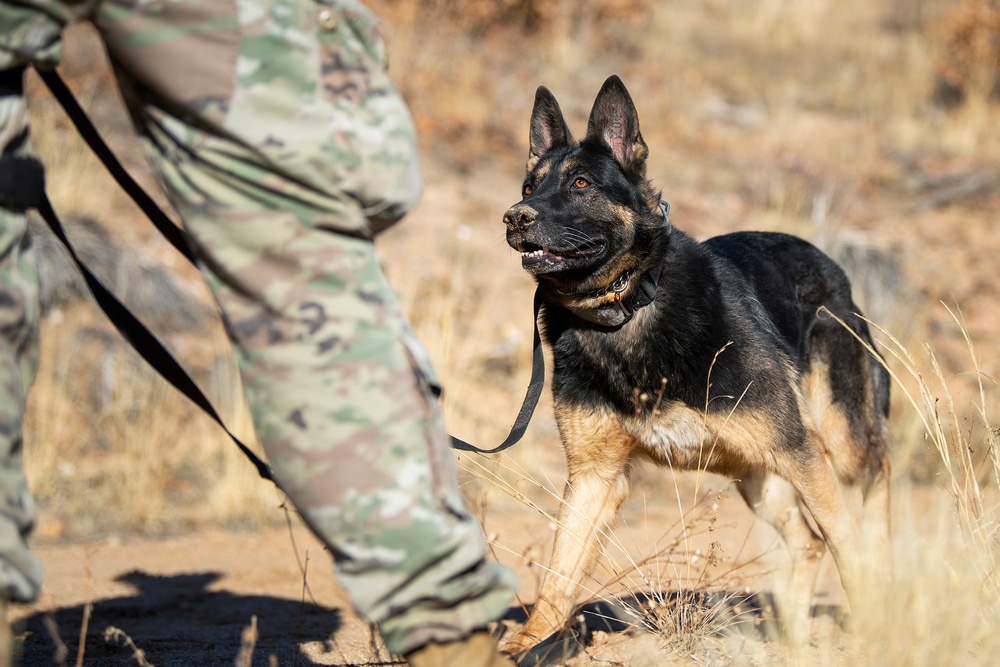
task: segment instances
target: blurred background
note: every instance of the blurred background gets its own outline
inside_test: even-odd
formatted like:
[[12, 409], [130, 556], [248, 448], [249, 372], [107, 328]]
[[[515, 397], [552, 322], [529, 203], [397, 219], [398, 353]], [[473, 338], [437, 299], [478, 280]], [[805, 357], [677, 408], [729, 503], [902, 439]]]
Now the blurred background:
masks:
[[[419, 209], [378, 241], [389, 274], [444, 380], [447, 416], [453, 433], [485, 447], [501, 442], [521, 402], [530, 364], [532, 283], [503, 239], [502, 212], [519, 198], [534, 90], [544, 84], [558, 97], [573, 132], [582, 135], [593, 99], [607, 75], [619, 74], [634, 98], [650, 153], [649, 174], [671, 204], [674, 225], [698, 238], [739, 230], [770, 230], [798, 234], [816, 243], [846, 265], [865, 313], [913, 354], [913, 365], [954, 409], [940, 411], [941, 424], [964, 433], [970, 461], [964, 482], [996, 486], [989, 415], [1000, 404], [995, 379], [1000, 372], [997, 262], [1000, 248], [1000, 3], [985, 0], [593, 0], [372, 0], [390, 49], [390, 70], [417, 123], [427, 188]], [[83, 293], [80, 280], [46, 232], [36, 225], [34, 234], [43, 269], [43, 360], [29, 404], [25, 461], [42, 517], [35, 540], [62, 540], [127, 533], [165, 534], [209, 523], [238, 527], [285, 520], [278, 497], [209, 420], [152, 374], [113, 332]], [[252, 439], [230, 351], [212, 302], [198, 275], [162, 241], [89, 153], [37, 78], [28, 80], [35, 150], [47, 164], [50, 195], [86, 262], [171, 346], [239, 432]], [[134, 139], [99, 41], [88, 25], [69, 28], [62, 73], [130, 171], [156, 193], [156, 183]], [[934, 484], [946, 466], [916, 409], [894, 386], [894, 473], [899, 483]], [[561, 488], [562, 461], [547, 396], [524, 443], [510, 456], [516, 465], [545, 471], [555, 489]], [[464, 473], [472, 501], [489, 501], [492, 486], [481, 471]], [[891, 356], [905, 384], [917, 381]], [[651, 472], [639, 471], [637, 485], [649, 484]], [[494, 465], [491, 475], [512, 476]]]

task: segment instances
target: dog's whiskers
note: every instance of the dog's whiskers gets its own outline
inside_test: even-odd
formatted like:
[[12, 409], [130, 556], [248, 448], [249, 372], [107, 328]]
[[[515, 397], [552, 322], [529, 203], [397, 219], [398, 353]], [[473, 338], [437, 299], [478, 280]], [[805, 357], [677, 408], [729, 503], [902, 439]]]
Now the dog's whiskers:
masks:
[[579, 231], [580, 230], [567, 229], [564, 233], [564, 238], [568, 241], [578, 246], [581, 246], [594, 243], [596, 239]]

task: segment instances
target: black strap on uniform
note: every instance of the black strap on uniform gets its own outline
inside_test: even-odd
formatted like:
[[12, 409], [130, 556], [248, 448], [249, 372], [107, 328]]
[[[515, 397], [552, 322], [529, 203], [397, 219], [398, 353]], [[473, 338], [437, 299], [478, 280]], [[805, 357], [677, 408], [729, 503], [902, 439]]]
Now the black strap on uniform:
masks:
[[[37, 209], [54, 234], [63, 244], [82, 275], [97, 304], [124, 338], [149, 365], [218, 424], [255, 467], [260, 476], [277, 484], [268, 465], [263, 461], [229, 429], [210, 401], [197, 384], [155, 335], [116, 297], [100, 281], [82, 262], [69, 241], [48, 197], [43, 193]], [[89, 119], [69, 89], [55, 70], [35, 69], [40, 77], [64, 109], [81, 136], [123, 189], [148, 217], [168, 242], [189, 261], [195, 263], [194, 255], [182, 232], [122, 166]]]
[[[196, 404], [220, 426], [254, 465], [262, 478], [275, 481], [268, 466], [231, 432], [197, 384], [163, 345], [87, 268], [78, 257], [68, 240], [50, 202], [43, 192], [37, 208], [55, 235], [65, 246], [84, 277], [99, 306], [122, 335], [150, 365], [172, 385]], [[54, 70], [35, 70], [62, 106], [79, 133], [119, 184], [147, 216], [171, 245], [194, 264], [194, 255], [183, 233], [142, 188], [127, 172], [104, 141], [58, 73]], [[537, 323], [541, 302], [537, 289], [534, 300], [534, 327], [532, 372], [528, 388], [518, 415], [506, 440], [494, 449], [484, 450], [452, 436], [452, 448], [484, 454], [498, 453], [516, 444], [523, 436], [542, 392], [544, 381], [544, 359]]]
[[44, 169], [42, 164], [35, 158], [11, 155], [0, 156], [0, 206], [9, 210], [22, 212], [40, 205], [44, 196]]
[[[23, 211], [39, 206], [44, 192], [44, 169], [40, 162], [34, 158], [15, 154], [27, 141], [27, 132], [23, 131], [19, 136], [9, 137], [7, 145], [3, 146], [3, 153], [0, 157], [0, 206], [15, 211]], [[23, 77], [25, 68], [21, 66], [0, 71], [0, 98], [15, 97], [19, 98], [23, 96]]]

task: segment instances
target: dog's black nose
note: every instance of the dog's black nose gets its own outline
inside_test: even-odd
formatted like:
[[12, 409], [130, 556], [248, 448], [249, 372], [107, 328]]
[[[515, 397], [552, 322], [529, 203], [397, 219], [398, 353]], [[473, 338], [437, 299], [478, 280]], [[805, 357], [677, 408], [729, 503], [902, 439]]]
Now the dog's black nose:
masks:
[[531, 207], [525, 204], [519, 204], [510, 208], [504, 216], [504, 222], [507, 227], [514, 231], [522, 231], [534, 224], [537, 220], [537, 211]]

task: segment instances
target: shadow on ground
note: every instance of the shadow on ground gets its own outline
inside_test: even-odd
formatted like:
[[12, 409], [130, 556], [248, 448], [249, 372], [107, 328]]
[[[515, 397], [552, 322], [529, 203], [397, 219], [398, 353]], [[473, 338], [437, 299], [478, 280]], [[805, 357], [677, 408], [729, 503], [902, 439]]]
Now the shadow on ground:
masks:
[[[87, 625], [84, 664], [112, 667], [139, 665], [134, 649], [121, 640], [106, 640], [105, 629], [114, 626], [128, 635], [150, 664], [156, 667], [187, 667], [233, 665], [241, 649], [241, 637], [256, 615], [258, 637], [254, 646], [252, 666], [266, 666], [273, 655], [278, 665], [308, 667], [321, 665], [299, 648], [304, 644], [319, 645], [341, 665], [355, 665], [341, 653], [335, 639], [344, 624], [340, 609], [299, 601], [260, 595], [239, 595], [207, 588], [222, 576], [216, 572], [163, 576], [134, 571], [117, 578], [135, 587], [135, 595], [94, 602]], [[772, 615], [773, 601], [768, 593], [684, 592], [637, 593], [581, 605], [572, 624], [519, 657], [521, 667], [545, 667], [565, 663], [592, 643], [596, 632], [616, 633], [637, 632], [649, 625], [649, 614], [682, 606], [700, 616], [712, 634], [745, 636], [762, 641], [776, 641], [781, 635]], [[85, 609], [78, 606], [30, 616], [19, 622], [14, 630], [24, 636], [22, 663], [25, 667], [47, 667], [76, 664], [80, 631], [83, 626]], [[816, 606], [813, 616], [828, 615], [840, 620], [842, 610], [835, 606]], [[512, 606], [504, 620], [515, 626], [524, 622], [524, 610]], [[400, 663], [386, 662], [364, 662], [365, 666]]]
[[[93, 604], [86, 635], [84, 664], [112, 667], [137, 664], [133, 650], [119, 642], [104, 640], [105, 628], [114, 626], [127, 633], [152, 665], [163, 667], [232, 665], [240, 651], [242, 632], [256, 615], [258, 636], [253, 654], [253, 665], [267, 665], [270, 654], [276, 656], [280, 665], [317, 665], [298, 649], [303, 642], [323, 642], [329, 651], [336, 652], [335, 636], [342, 623], [340, 610], [310, 603], [259, 595], [235, 595], [229, 592], [205, 590], [222, 575], [214, 572], [169, 576], [156, 576], [133, 570], [117, 579], [137, 587], [135, 596], [102, 600]], [[84, 608], [79, 606], [27, 617], [14, 630], [25, 634], [22, 663], [26, 667], [50, 667], [61, 664], [76, 665], [79, 637], [84, 617]], [[65, 643], [66, 656], [61, 660], [55, 634]]]

